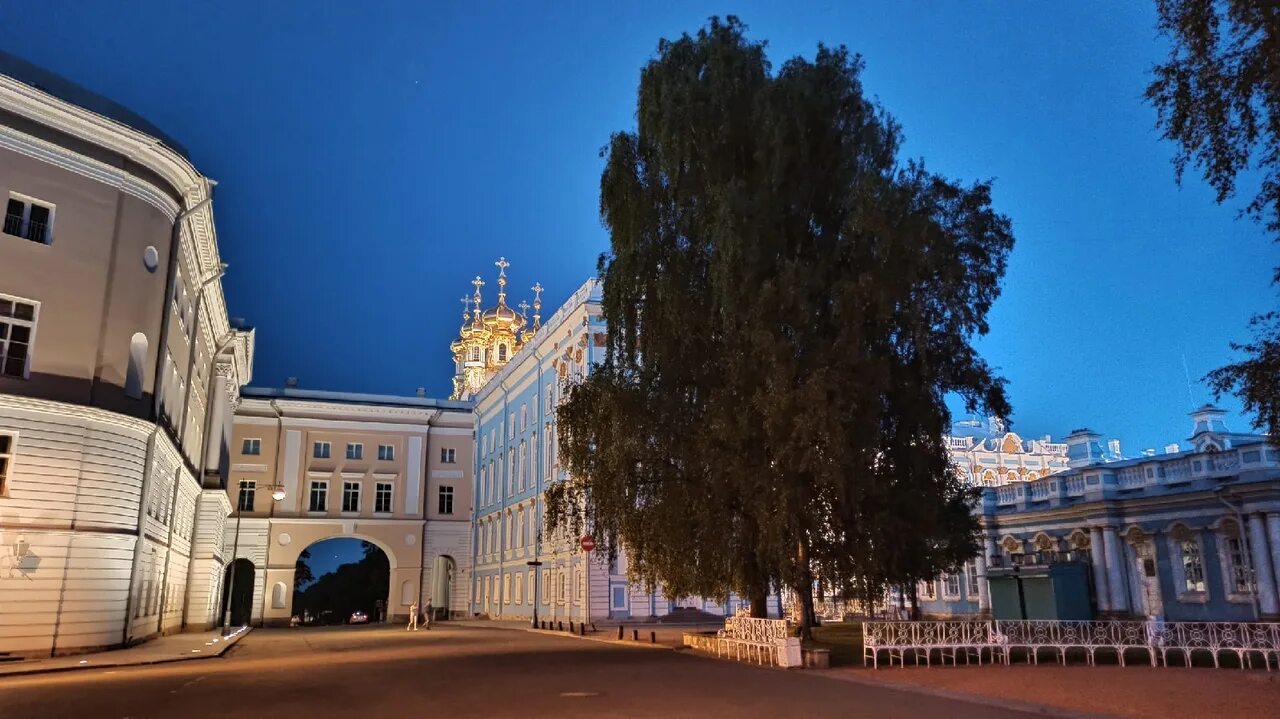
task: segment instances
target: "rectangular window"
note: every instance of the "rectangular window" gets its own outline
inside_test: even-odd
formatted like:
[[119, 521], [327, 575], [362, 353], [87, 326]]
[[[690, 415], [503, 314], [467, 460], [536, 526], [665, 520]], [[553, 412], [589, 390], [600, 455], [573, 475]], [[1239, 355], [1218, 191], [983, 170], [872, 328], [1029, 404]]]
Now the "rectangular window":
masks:
[[513, 439], [515, 435], [515, 413], [509, 411], [507, 421], [508, 439]]
[[346, 458], [350, 460], [359, 460], [363, 458], [363, 445], [360, 443], [347, 443], [346, 448]]
[[246, 480], [239, 481], [239, 493], [238, 504], [240, 512], [250, 512], [254, 511], [254, 502], [256, 495], [256, 481]]
[[9, 474], [16, 448], [16, 436], [9, 434], [0, 434], [0, 497], [7, 495]]
[[342, 512], [358, 512], [360, 508], [360, 484], [357, 482], [343, 482]]
[[242, 445], [242, 455], [248, 455], [255, 456], [260, 455], [260, 448], [261, 440], [256, 438], [252, 439], [244, 439]]
[[554, 404], [554, 396], [555, 388], [553, 384], [547, 388], [547, 393], [545, 405], [545, 410], [546, 414], [551, 414]]
[[378, 452], [378, 459], [381, 461], [394, 461], [394, 447], [390, 445], [379, 445]]
[[520, 411], [520, 430], [523, 431], [527, 429], [528, 423], [528, 409], [526, 405], [522, 405]]
[[965, 565], [965, 569], [967, 585], [966, 591], [968, 596], [972, 598], [977, 597], [979, 592], [978, 587], [978, 578], [977, 574], [976, 561], [971, 561]]
[[960, 576], [955, 573], [950, 573], [944, 576], [944, 595], [948, 598], [959, 598], [961, 589], [960, 584]]
[[1245, 559], [1243, 544], [1240, 538], [1228, 536], [1226, 540], [1227, 557], [1229, 565], [1227, 575], [1227, 580], [1232, 594], [1249, 594], [1251, 590]]
[[440, 462], [444, 464], [451, 464], [456, 463], [456, 450], [453, 448], [441, 448], [441, 457]]
[[329, 442], [315, 442], [313, 445], [313, 457], [319, 459], [329, 459], [331, 455], [331, 446]]
[[438, 513], [449, 515], [453, 514], [453, 509], [454, 491], [452, 486], [446, 485], [439, 486], [438, 503]]
[[11, 193], [7, 205], [3, 227], [4, 233], [44, 244], [51, 244], [54, 208], [52, 204]]
[[25, 379], [29, 376], [31, 351], [37, 322], [38, 303], [6, 295], [0, 295], [0, 375]]
[[310, 484], [309, 511], [316, 512], [322, 512], [327, 511], [327, 481], [312, 481]]
[[1183, 592], [1204, 592], [1206, 588], [1202, 556], [1199, 543], [1193, 539], [1188, 539], [1180, 542], [1180, 549], [1183, 571]]
[[375, 489], [375, 506], [374, 511], [381, 513], [390, 513], [392, 510], [392, 484], [385, 482], [377, 482]]

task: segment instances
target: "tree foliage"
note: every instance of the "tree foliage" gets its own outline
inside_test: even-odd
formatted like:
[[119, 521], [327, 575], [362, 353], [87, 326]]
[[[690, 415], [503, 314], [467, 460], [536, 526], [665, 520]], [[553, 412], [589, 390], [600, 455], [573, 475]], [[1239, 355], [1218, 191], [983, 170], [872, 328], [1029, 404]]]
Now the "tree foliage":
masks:
[[[1272, 0], [1157, 0], [1158, 29], [1173, 42], [1168, 61], [1157, 66], [1145, 96], [1158, 110], [1157, 126], [1179, 147], [1173, 162], [1179, 182], [1188, 165], [1194, 164], [1216, 192], [1219, 204], [1234, 196], [1240, 173], [1261, 175], [1257, 191], [1242, 212], [1260, 222], [1280, 241], [1280, 5]], [[1207, 378], [1218, 394], [1238, 393], [1258, 426], [1280, 437], [1280, 315], [1270, 311], [1252, 318], [1253, 341], [1231, 346], [1246, 355], [1243, 360], [1211, 372]], [[1280, 268], [1272, 277], [1280, 282]]]
[[587, 527], [610, 552], [624, 546], [633, 578], [663, 586], [669, 596], [744, 594], [758, 611], [770, 586], [794, 586], [807, 601], [815, 578], [845, 596], [876, 597], [889, 585], [931, 578], [974, 554], [977, 526], [970, 512], [973, 497], [950, 468], [943, 435], [951, 420], [943, 397], [956, 392], [972, 407], [1009, 414], [1002, 382], [970, 345], [982, 333], [1014, 240], [1007, 219], [992, 211], [989, 184], [962, 185], [927, 171], [922, 162], [899, 163], [900, 128], [862, 89], [860, 57], [820, 45], [813, 59], [792, 58], [774, 73], [762, 43], [749, 41], [742, 24], [731, 17], [673, 41], [663, 41], [640, 77], [636, 130], [613, 135], [601, 184], [601, 216], [611, 234], [611, 249], [599, 262], [608, 339], [603, 361], [590, 376], [570, 386], [558, 416], [562, 458], [572, 478], [549, 489], [548, 510], [551, 526]]
[[[387, 599], [390, 579], [388, 558], [382, 550], [371, 543], [362, 541], [362, 557], [359, 561], [344, 563], [335, 570], [322, 575], [304, 588], [295, 585], [293, 604], [295, 614], [309, 613], [318, 616], [323, 612], [332, 611], [335, 617], [343, 620], [356, 610], [363, 611], [371, 617], [378, 617], [378, 602]], [[300, 557], [295, 573], [307, 565]]]

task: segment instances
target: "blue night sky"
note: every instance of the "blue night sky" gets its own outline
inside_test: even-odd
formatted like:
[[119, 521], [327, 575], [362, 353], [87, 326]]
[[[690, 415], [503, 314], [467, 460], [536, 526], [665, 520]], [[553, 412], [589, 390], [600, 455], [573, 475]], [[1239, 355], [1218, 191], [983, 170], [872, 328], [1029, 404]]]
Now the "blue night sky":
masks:
[[1228, 341], [1245, 338], [1247, 317], [1275, 302], [1268, 278], [1279, 258], [1258, 227], [1235, 219], [1236, 206], [1218, 207], [1196, 177], [1177, 189], [1169, 161], [1174, 149], [1153, 130], [1154, 112], [1140, 99], [1151, 66], [1167, 54], [1154, 29], [1154, 1], [1045, 3], [977, 2], [683, 2], [591, 3], [11, 2], [0, 5], [7, 49], [131, 107], [186, 144], [200, 170], [219, 181], [215, 203], [230, 308], [258, 328], [257, 385], [279, 386], [292, 375], [308, 388], [411, 394], [417, 385], [447, 396], [452, 368], [448, 352], [470, 277], [482, 274], [491, 300], [497, 255], [510, 259], [514, 302], [537, 280], [547, 287], [548, 313], [589, 275], [609, 241], [598, 220], [599, 151], [613, 131], [633, 127], [637, 73], [660, 39], [696, 29], [712, 14], [737, 13], [770, 48], [775, 65], [822, 42], [846, 45], [866, 58], [865, 86], [904, 124], [907, 155], [925, 158], [931, 168], [962, 179], [995, 178], [995, 204], [1012, 217], [1018, 241], [983, 351], [1009, 380], [1017, 431], [1060, 436], [1083, 424], [1122, 440], [1128, 454], [1187, 437], [1189, 404], [1210, 399], [1196, 378], [1229, 359]]

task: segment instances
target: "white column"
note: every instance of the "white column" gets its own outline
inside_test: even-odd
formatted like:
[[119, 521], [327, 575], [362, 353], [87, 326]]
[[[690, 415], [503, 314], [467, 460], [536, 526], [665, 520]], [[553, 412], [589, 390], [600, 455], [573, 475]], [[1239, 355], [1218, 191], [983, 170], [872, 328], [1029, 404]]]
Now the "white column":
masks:
[[1108, 613], [1111, 609], [1111, 600], [1108, 587], [1107, 575], [1108, 571], [1107, 564], [1105, 560], [1103, 529], [1096, 526], [1090, 528], [1090, 538], [1091, 561], [1093, 576], [1099, 611]]
[[987, 578], [987, 557], [983, 554], [979, 554], [975, 560], [976, 578], [978, 598], [978, 608], [980, 613], [987, 614], [991, 612], [991, 605], [988, 581]]
[[[209, 394], [210, 402], [208, 423], [209, 435], [205, 440], [206, 444], [206, 455], [201, 469], [217, 471], [220, 464], [222, 448], [222, 432], [228, 406], [227, 379], [221, 371], [214, 371], [212, 378], [213, 385]], [[203, 475], [196, 478], [203, 483]]]
[[1125, 613], [1129, 611], [1129, 604], [1123, 572], [1126, 561], [1122, 546], [1115, 527], [1105, 527], [1103, 531], [1105, 554], [1105, 562], [1107, 573], [1107, 584], [1110, 595], [1110, 611]]
[[1280, 592], [1280, 513], [1273, 512], [1265, 514], [1265, 522], [1270, 548], [1270, 552], [1273, 565], [1273, 578], [1277, 583], [1277, 591]]
[[1259, 513], [1248, 517], [1251, 557], [1259, 599], [1259, 607], [1262, 614], [1271, 618], [1280, 613], [1280, 604], [1277, 600], [1276, 589], [1270, 554], [1268, 547], [1264, 515]]

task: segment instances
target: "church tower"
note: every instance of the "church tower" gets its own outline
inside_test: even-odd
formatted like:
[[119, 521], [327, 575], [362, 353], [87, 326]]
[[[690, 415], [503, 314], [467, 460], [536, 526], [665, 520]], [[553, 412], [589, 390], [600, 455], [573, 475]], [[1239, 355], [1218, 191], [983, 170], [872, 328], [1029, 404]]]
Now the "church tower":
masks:
[[508, 282], [505, 270], [511, 264], [501, 257], [495, 264], [499, 269], [497, 306], [482, 310], [481, 288], [486, 284], [478, 275], [472, 282], [474, 291], [471, 297], [463, 297], [461, 301], [464, 307], [463, 319], [458, 338], [450, 345], [455, 361], [455, 372], [452, 399], [469, 399], [503, 368], [527, 341], [531, 339], [541, 325], [540, 311], [542, 286], [536, 283], [531, 289], [535, 294], [533, 304], [533, 322], [528, 321], [527, 312], [530, 306], [527, 302], [521, 302], [519, 313], [506, 304]]

